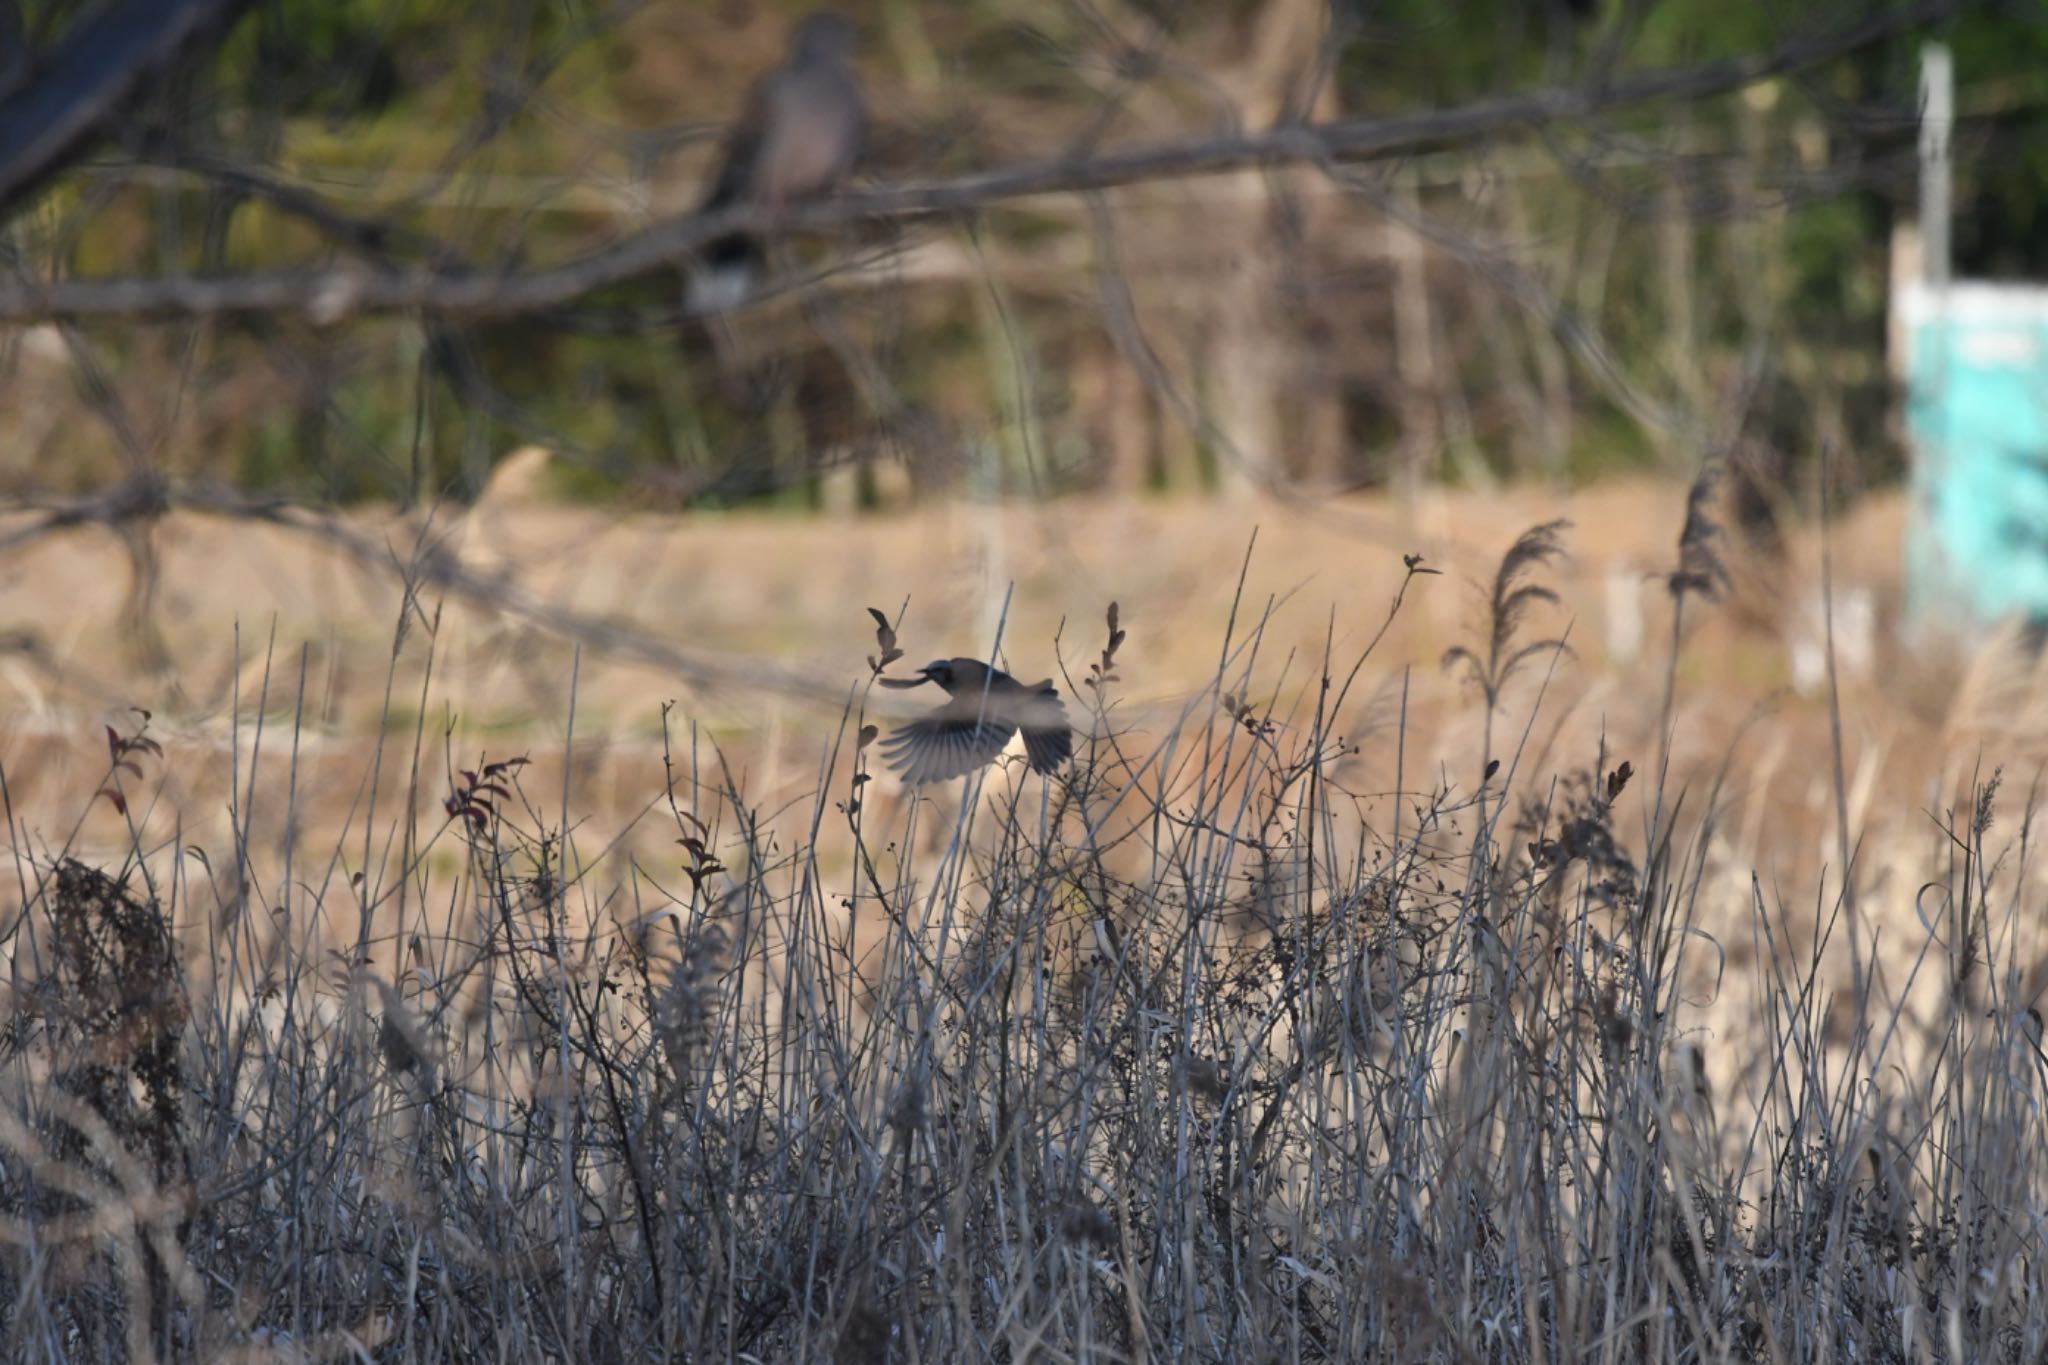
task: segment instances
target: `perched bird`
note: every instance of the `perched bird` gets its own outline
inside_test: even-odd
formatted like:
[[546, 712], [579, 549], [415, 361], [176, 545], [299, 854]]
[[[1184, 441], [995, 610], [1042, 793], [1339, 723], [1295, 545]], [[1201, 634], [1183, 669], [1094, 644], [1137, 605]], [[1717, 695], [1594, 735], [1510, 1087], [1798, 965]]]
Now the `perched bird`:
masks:
[[996, 759], [1020, 729], [1031, 768], [1042, 775], [1056, 771], [1072, 755], [1072, 739], [1065, 708], [1050, 679], [1029, 686], [975, 658], [955, 658], [928, 663], [913, 679], [880, 679], [884, 687], [911, 688], [933, 681], [949, 694], [949, 700], [935, 711], [894, 731], [881, 745], [882, 753], [908, 784], [921, 784], [963, 776]]
[[[837, 13], [821, 12], [805, 17], [792, 35], [784, 62], [757, 80], [728, 139], [722, 165], [699, 209], [706, 213], [746, 203], [777, 212], [792, 202], [831, 191], [846, 178], [858, 160], [865, 138], [867, 119], [859, 79], [850, 62], [859, 40], [853, 24]], [[752, 288], [764, 254], [759, 239], [737, 232], [705, 243], [690, 281], [686, 304], [690, 312], [716, 311], [738, 305]]]

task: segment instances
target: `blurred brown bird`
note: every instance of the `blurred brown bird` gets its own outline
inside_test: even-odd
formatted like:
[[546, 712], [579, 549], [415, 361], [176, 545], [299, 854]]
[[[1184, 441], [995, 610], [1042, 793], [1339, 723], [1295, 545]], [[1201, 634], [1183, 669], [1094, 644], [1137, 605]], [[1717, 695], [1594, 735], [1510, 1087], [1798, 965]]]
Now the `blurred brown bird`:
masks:
[[[784, 62], [756, 81], [728, 138], [723, 164], [699, 210], [706, 213], [740, 204], [760, 206], [773, 213], [796, 201], [826, 193], [841, 184], [857, 163], [865, 139], [867, 118], [858, 77], [850, 62], [859, 42], [856, 28], [840, 14], [820, 11], [805, 18], [793, 32]], [[762, 243], [750, 234], [736, 233], [706, 243], [690, 279], [686, 306], [691, 313], [721, 311], [744, 301], [761, 267]]]
[[1050, 679], [1029, 686], [975, 658], [955, 658], [928, 663], [913, 679], [880, 679], [884, 686], [906, 689], [934, 681], [949, 694], [949, 700], [935, 711], [894, 731], [881, 745], [883, 754], [906, 783], [917, 785], [963, 776], [995, 760], [1020, 729], [1031, 769], [1045, 776], [1057, 770], [1072, 755], [1072, 739], [1065, 708]]

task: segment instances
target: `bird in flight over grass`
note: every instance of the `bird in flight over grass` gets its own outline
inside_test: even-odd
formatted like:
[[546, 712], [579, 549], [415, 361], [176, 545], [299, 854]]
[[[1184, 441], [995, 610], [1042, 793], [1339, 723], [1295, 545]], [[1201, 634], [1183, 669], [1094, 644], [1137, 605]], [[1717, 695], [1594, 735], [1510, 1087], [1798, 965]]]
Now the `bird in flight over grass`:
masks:
[[[804, 18], [791, 37], [785, 62], [758, 79], [729, 135], [723, 163], [699, 211], [705, 213], [741, 204], [758, 205], [778, 214], [789, 203], [830, 192], [851, 173], [865, 142], [867, 119], [859, 78], [851, 63], [859, 35], [847, 18], [822, 11]], [[706, 243], [690, 282], [688, 308], [694, 313], [738, 306], [751, 290], [764, 255], [758, 238], [738, 232]]]
[[1029, 686], [975, 658], [955, 658], [931, 662], [910, 679], [879, 679], [884, 686], [901, 689], [936, 683], [948, 694], [948, 700], [934, 711], [897, 729], [881, 744], [882, 754], [907, 784], [918, 785], [964, 776], [996, 759], [1020, 729], [1031, 769], [1044, 776], [1053, 773], [1072, 756], [1072, 736], [1063, 702], [1050, 679]]

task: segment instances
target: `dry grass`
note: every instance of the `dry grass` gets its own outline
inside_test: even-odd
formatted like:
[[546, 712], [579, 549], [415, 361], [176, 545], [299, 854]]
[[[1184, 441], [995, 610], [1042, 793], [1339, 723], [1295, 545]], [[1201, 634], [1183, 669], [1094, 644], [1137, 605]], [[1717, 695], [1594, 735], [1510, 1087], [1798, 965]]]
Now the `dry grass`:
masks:
[[[166, 547], [164, 593], [192, 614], [170, 638], [179, 676], [202, 679], [210, 612], [243, 609], [243, 663], [80, 746], [79, 660], [121, 657], [87, 626], [69, 650], [15, 658], [12, 685], [43, 688], [42, 735], [10, 732], [4, 770], [18, 897], [0, 1138], [0, 1224], [9, 1334], [26, 1358], [452, 1359], [2035, 1360], [2048, 1345], [2039, 1244], [2044, 1171], [2031, 764], [1999, 774], [1984, 744], [2040, 708], [2026, 641], [2000, 641], [1945, 711], [1939, 674], [1844, 660], [1842, 703], [1782, 697], [1811, 546], [1773, 567], [1695, 527], [1681, 560], [1682, 489], [1589, 493], [1559, 543], [1516, 535], [1550, 509], [1444, 495], [1419, 510], [1347, 503], [1267, 531], [1240, 592], [1247, 515], [1175, 506], [953, 516], [866, 523], [578, 524], [572, 514], [467, 532], [537, 583], [692, 634], [836, 661], [851, 690], [843, 712], [728, 695], [661, 709], [659, 679], [547, 652], [431, 603], [394, 655], [395, 602], [365, 587], [354, 654], [337, 615], [324, 658], [246, 641], [290, 576], [247, 571], [241, 544], [208, 543], [211, 579]], [[1111, 596], [1129, 634], [1103, 687], [1070, 686], [1093, 737], [1057, 784], [1005, 769], [914, 804], [866, 769], [868, 602], [912, 601], [900, 630], [913, 657], [969, 650], [993, 622], [959, 543], [1000, 532], [1019, 591], [1001, 636], [1026, 672], [1058, 649], [1077, 685], [1104, 647]], [[1894, 602], [1876, 507], [1843, 530], [1838, 578]], [[476, 717], [516, 698], [528, 665], [551, 687], [555, 734]], [[1630, 658], [1609, 564], [1659, 612]], [[1835, 812], [1849, 812], [1858, 895], [1842, 895]], [[1735, 601], [1710, 601], [1706, 553], [1727, 562]], [[1401, 513], [1406, 546], [1360, 540]], [[550, 526], [574, 557], [534, 547]]]

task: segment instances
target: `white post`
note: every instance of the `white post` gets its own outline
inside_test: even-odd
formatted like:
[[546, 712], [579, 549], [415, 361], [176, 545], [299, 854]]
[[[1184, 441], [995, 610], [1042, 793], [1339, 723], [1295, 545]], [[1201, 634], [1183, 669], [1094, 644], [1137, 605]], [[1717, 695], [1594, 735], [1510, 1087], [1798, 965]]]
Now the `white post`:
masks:
[[1946, 286], [1950, 277], [1951, 138], [1954, 118], [1953, 65], [1950, 50], [1944, 45], [1932, 42], [1923, 49], [1921, 81], [1922, 109], [1919, 142], [1920, 225], [1924, 282], [1936, 291]]

